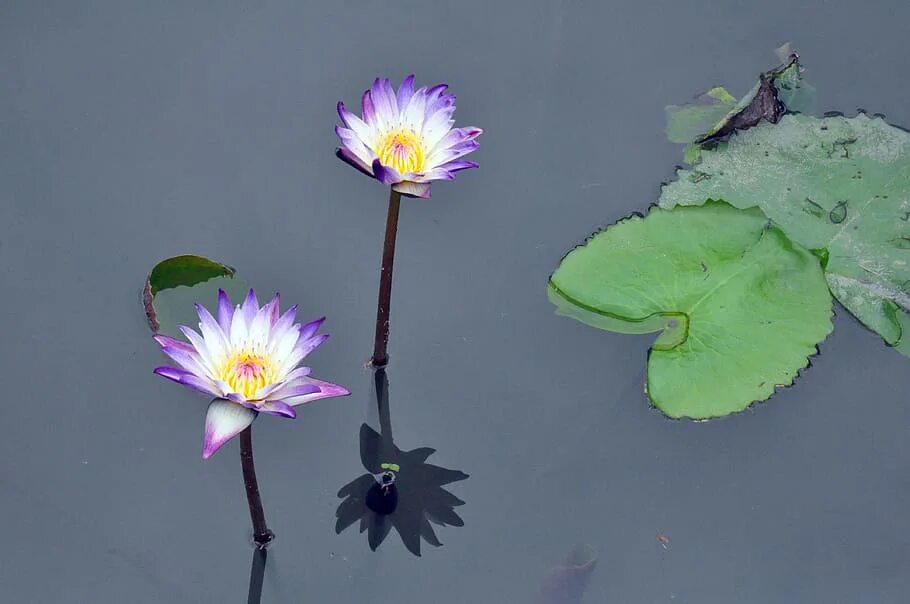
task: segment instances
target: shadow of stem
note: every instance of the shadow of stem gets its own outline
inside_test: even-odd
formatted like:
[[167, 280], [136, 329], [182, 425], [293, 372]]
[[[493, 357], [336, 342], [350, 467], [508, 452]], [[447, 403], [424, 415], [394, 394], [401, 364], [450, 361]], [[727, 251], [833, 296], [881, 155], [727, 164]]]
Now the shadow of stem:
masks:
[[268, 553], [266, 549], [254, 548], [250, 571], [250, 575], [248, 597], [248, 604], [260, 604], [263, 586], [264, 575]]

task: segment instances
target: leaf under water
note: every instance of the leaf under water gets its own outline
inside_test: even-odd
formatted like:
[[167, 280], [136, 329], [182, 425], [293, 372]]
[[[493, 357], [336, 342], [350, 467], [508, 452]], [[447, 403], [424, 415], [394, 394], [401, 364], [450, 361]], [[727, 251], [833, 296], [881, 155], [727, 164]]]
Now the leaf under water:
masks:
[[153, 332], [175, 337], [180, 335], [178, 325], [195, 325], [198, 321], [193, 305], [198, 302], [214, 313], [218, 290], [223, 289], [235, 300], [242, 300], [247, 290], [246, 285], [236, 277], [233, 268], [204, 257], [195, 255], [181, 255], [158, 262], [148, 276], [143, 291], [143, 302], [148, 323]]

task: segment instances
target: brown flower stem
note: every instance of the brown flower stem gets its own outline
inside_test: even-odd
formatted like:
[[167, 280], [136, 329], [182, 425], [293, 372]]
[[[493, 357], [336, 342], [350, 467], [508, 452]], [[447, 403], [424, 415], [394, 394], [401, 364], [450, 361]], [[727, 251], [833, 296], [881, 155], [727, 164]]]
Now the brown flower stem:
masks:
[[372, 367], [381, 368], [388, 364], [387, 348], [389, 337], [389, 321], [393, 268], [401, 194], [394, 190], [390, 189], [389, 205], [387, 217], [385, 239], [383, 249], [374, 346], [373, 355], [371, 361]]
[[253, 541], [258, 549], [264, 549], [274, 538], [274, 533], [267, 527], [256, 477], [252, 448], [251, 426], [249, 426], [240, 433], [240, 451], [243, 476], [253, 529]]

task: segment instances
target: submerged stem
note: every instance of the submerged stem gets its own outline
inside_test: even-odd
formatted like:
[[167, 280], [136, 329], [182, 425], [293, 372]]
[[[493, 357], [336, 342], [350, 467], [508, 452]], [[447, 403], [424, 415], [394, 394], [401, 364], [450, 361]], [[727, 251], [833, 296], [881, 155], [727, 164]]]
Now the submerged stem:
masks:
[[380, 368], [388, 364], [387, 346], [389, 338], [389, 323], [392, 277], [401, 194], [390, 188], [389, 205], [386, 226], [385, 240], [383, 249], [375, 335], [374, 348], [371, 364], [375, 367]]
[[257, 548], [264, 549], [274, 538], [274, 533], [267, 527], [257, 481], [252, 450], [251, 426], [249, 426], [240, 433], [240, 450], [242, 470], [253, 529], [253, 540]]

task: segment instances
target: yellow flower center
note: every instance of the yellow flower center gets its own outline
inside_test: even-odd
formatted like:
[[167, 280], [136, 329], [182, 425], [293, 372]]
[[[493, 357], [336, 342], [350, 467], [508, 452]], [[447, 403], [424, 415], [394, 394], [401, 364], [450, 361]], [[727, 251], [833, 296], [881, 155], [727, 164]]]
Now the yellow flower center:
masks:
[[231, 391], [242, 395], [248, 400], [253, 398], [258, 390], [277, 381], [277, 367], [267, 355], [261, 355], [247, 351], [233, 353], [224, 364], [220, 373], [220, 379], [227, 383]]
[[425, 160], [425, 153], [419, 137], [411, 129], [401, 129], [393, 130], [381, 136], [375, 151], [382, 165], [394, 168], [400, 173], [415, 172], [423, 171]]

